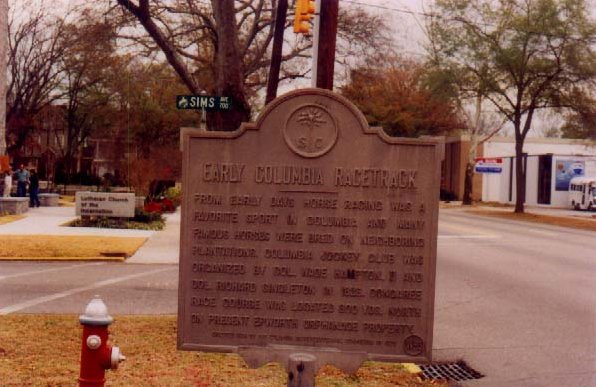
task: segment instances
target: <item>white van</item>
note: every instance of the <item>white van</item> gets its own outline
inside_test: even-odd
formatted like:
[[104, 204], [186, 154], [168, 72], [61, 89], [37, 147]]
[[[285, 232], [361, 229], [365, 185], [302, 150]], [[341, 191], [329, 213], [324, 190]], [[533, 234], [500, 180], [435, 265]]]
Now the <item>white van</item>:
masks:
[[570, 180], [569, 195], [569, 203], [574, 210], [587, 209], [591, 211], [596, 209], [596, 177], [575, 177]]

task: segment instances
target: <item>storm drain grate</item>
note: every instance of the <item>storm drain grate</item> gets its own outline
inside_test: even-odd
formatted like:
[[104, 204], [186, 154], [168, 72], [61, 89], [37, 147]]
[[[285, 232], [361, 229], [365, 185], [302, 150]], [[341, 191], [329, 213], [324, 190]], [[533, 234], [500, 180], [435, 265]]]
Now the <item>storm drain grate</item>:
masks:
[[463, 361], [459, 361], [454, 363], [448, 363], [425, 365], [418, 365], [422, 371], [422, 375], [423, 379], [438, 379], [450, 381], [460, 381], [476, 379], [479, 379], [485, 376], [470, 367]]

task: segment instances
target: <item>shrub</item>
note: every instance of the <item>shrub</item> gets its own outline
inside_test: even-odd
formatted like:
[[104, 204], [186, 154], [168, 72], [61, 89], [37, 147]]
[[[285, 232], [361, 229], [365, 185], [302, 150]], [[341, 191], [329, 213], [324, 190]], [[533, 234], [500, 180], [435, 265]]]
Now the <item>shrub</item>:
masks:
[[155, 213], [170, 212], [174, 212], [176, 208], [173, 201], [168, 198], [160, 197], [161, 198], [154, 199], [148, 202], [144, 206], [144, 212]]
[[170, 187], [165, 190], [164, 193], [165, 198], [166, 198], [172, 201], [173, 205], [176, 207], [180, 205], [182, 192], [180, 187], [173, 186], [175, 187]]
[[76, 227], [86, 227], [109, 228], [134, 229], [143, 230], [162, 230], [165, 224], [165, 222], [160, 212], [148, 212], [141, 210], [135, 210], [135, 217], [131, 219], [123, 218], [95, 217], [83, 217], [72, 222], [67, 226]]
[[162, 207], [160, 203], [153, 201], [149, 202], [144, 205], [144, 212], [149, 213], [156, 213], [161, 214], [162, 210]]
[[135, 216], [133, 219], [133, 221], [148, 223], [156, 221], [159, 221], [164, 220], [159, 212], [152, 211], [148, 211], [137, 209], [135, 211]]
[[163, 198], [159, 203], [161, 204], [161, 208], [163, 212], [173, 212], [175, 211], [175, 207], [173, 201], [167, 198]]

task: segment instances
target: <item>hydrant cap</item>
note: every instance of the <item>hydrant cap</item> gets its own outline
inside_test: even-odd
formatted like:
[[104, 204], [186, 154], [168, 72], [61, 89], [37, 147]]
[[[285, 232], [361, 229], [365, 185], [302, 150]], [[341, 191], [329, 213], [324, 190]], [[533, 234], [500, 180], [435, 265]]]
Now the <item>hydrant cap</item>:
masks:
[[109, 325], [113, 322], [113, 318], [108, 315], [107, 307], [101, 298], [95, 296], [87, 305], [83, 315], [80, 315], [79, 319], [81, 324], [98, 326]]

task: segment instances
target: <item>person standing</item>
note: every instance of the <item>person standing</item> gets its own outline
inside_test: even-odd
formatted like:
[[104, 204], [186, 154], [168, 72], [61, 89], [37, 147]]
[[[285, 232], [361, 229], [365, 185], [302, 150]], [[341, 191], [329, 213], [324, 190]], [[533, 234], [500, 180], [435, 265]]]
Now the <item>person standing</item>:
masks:
[[30, 207], [40, 207], [40, 203], [38, 195], [39, 191], [39, 179], [37, 175], [35, 170], [31, 170], [29, 181], [29, 189], [30, 203]]
[[12, 188], [12, 170], [9, 165], [9, 169], [5, 172], [4, 181], [3, 197], [10, 197], [11, 192]]
[[20, 164], [20, 165], [19, 169], [15, 173], [17, 181], [17, 196], [20, 197], [26, 197], [27, 185], [28, 184], [30, 175], [28, 170], [24, 168], [24, 164]]

